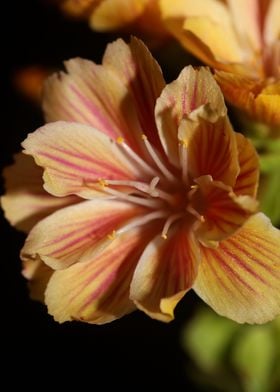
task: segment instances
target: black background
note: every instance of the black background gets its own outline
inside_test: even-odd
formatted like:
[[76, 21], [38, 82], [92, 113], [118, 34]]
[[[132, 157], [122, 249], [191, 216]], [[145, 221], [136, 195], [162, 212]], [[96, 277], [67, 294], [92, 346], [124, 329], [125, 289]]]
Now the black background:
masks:
[[[154, 388], [155, 390], [196, 391], [185, 371], [188, 360], [180, 345], [181, 329], [194, 310], [194, 305], [197, 300], [191, 292], [177, 307], [175, 322], [164, 324], [150, 319], [140, 312], [136, 312], [118, 321], [102, 326], [89, 325], [75, 322], [59, 325], [48, 315], [45, 307], [29, 299], [25, 280], [21, 277], [20, 270], [19, 252], [25, 236], [9, 226], [1, 213], [1, 289], [2, 293], [1, 320], [1, 341], [3, 359], [6, 366], [10, 389], [14, 382], [20, 382], [23, 388], [41, 390], [48, 386], [54, 389], [69, 386], [75, 387], [79, 390], [86, 387], [97, 391], [106, 390], [113, 386], [112, 390], [125, 389], [133, 390]], [[1, 54], [1, 168], [12, 162], [12, 154], [20, 150], [20, 143], [28, 134], [44, 123], [39, 107], [27, 100], [13, 86], [13, 77], [17, 70], [29, 65], [40, 64], [53, 68], [61, 69], [63, 60], [78, 56], [88, 58], [99, 62], [107, 42], [114, 39], [113, 35], [93, 33], [84, 23], [67, 19], [54, 8], [39, 0], [21, 0], [1, 3], [1, 39], [2, 43]], [[3, 193], [3, 183], [1, 179], [1, 193]]]

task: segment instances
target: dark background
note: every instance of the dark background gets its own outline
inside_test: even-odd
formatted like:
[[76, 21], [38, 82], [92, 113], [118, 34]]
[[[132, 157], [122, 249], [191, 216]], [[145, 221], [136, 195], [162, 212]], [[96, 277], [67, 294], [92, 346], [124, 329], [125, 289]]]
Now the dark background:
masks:
[[[179, 391], [197, 390], [185, 372], [188, 360], [180, 345], [181, 329], [190, 318], [197, 300], [191, 292], [178, 306], [175, 321], [169, 324], [164, 324], [150, 319], [142, 313], [136, 312], [110, 324], [98, 326], [73, 322], [60, 325], [54, 322], [44, 306], [29, 299], [25, 280], [20, 275], [21, 266], [18, 255], [25, 236], [8, 225], [1, 212], [1, 289], [2, 293], [1, 320], [1, 339], [2, 353], [11, 390], [13, 382], [20, 382], [22, 387], [37, 390], [72, 386], [80, 390], [86, 386], [92, 390], [107, 390], [111, 384], [114, 390], [123, 389], [136, 390], [140, 388]], [[40, 109], [16, 90], [13, 81], [14, 76], [17, 71], [28, 65], [42, 65], [56, 69], [61, 68], [63, 60], [78, 56], [87, 58], [99, 62], [107, 42], [114, 39], [113, 35], [93, 33], [86, 24], [65, 18], [55, 7], [48, 6], [47, 1], [32, 0], [24, 1], [5, 1], [1, 6], [2, 13], [1, 32], [2, 43], [1, 54], [1, 154], [1, 169], [12, 162], [12, 155], [20, 149], [20, 143], [28, 134], [44, 123]], [[1, 178], [1, 193], [3, 193], [3, 182]], [[173, 76], [167, 71], [167, 78]]]

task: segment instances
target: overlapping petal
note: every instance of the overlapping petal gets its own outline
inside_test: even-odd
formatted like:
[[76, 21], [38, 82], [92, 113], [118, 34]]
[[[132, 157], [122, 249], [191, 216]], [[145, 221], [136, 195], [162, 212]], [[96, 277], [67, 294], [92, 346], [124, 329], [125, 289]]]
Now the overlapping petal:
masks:
[[130, 296], [138, 307], [152, 317], [165, 322], [171, 321], [174, 317], [174, 310], [178, 302], [191, 287], [196, 276], [199, 260], [199, 247], [194, 235], [189, 229], [183, 226], [174, 233], [169, 236], [166, 240], [159, 235], [152, 240], [143, 253], [140, 259], [134, 274], [131, 286]]
[[255, 212], [258, 205], [255, 199], [248, 196], [236, 196], [232, 190], [232, 188], [219, 181], [215, 181], [209, 176], [203, 176], [195, 180], [198, 186], [193, 189], [190, 193], [191, 206], [201, 215], [201, 220], [196, 223], [195, 230], [196, 234], [201, 242], [207, 245], [211, 245], [212, 242], [221, 240], [231, 235], [243, 225], [251, 214]]
[[218, 313], [241, 323], [264, 323], [273, 319], [280, 311], [280, 294], [279, 289], [280, 267], [280, 251], [279, 246], [280, 232], [272, 226], [269, 220], [262, 214], [258, 214], [251, 217], [238, 232], [228, 239], [221, 242], [217, 249], [201, 248], [202, 260], [194, 287], [196, 293]]
[[278, 109], [280, 102], [280, 82], [275, 82], [266, 86], [265, 82], [235, 74], [218, 71], [216, 73], [216, 78], [222, 90], [226, 100], [246, 113], [256, 121], [258, 120], [266, 123], [272, 126], [277, 126], [280, 122], [280, 114]]
[[130, 231], [116, 237], [106, 249], [96, 257], [83, 263], [78, 263], [62, 271], [56, 271], [52, 276], [49, 282], [46, 292], [46, 302], [50, 314], [52, 314], [57, 321], [62, 322], [74, 319], [97, 324], [102, 324], [113, 320], [135, 310], [135, 306], [129, 298], [129, 289], [134, 269], [151, 233], [149, 229], [143, 231], [138, 229]]
[[179, 137], [182, 142], [182, 148], [186, 148], [188, 170], [192, 178], [197, 178], [206, 175], [211, 175], [214, 180], [218, 180], [223, 182], [227, 185], [233, 186], [239, 173], [240, 169], [238, 158], [238, 153], [235, 133], [234, 133], [227, 117], [223, 116], [218, 118], [214, 123], [200, 118], [193, 120], [190, 119], [182, 120], [179, 130]]
[[25, 260], [23, 263], [22, 275], [28, 280], [28, 286], [29, 290], [30, 298], [37, 301], [44, 302], [45, 292], [48, 282], [54, 271], [43, 262], [39, 257], [34, 260]]
[[100, 179], [125, 180], [132, 180], [142, 175], [145, 179], [145, 173], [141, 172], [141, 168], [128, 158], [124, 152], [117, 143], [101, 132], [91, 127], [82, 124], [63, 122], [62, 121], [45, 125], [29, 136], [22, 144], [25, 149], [25, 153], [32, 155], [35, 159], [36, 163], [44, 168], [45, 189], [52, 194], [59, 196], [63, 196], [71, 194], [76, 194], [85, 198], [90, 198], [98, 196], [102, 191], [102, 186], [97, 185]]
[[255, 198], [257, 193], [259, 180], [259, 162], [258, 155], [251, 141], [239, 133], [235, 133], [236, 139], [237, 140], [238, 156], [240, 171], [236, 179], [234, 187], [234, 191], [236, 195], [247, 195]]
[[5, 213], [5, 216], [8, 221], [19, 229], [28, 232], [35, 224], [46, 216], [59, 209], [69, 205], [78, 203], [81, 199], [75, 196], [70, 196], [62, 198], [53, 197], [44, 190], [42, 178], [43, 171], [35, 163], [32, 157], [20, 153], [15, 155], [15, 163], [5, 168], [3, 173], [5, 180], [6, 193], [1, 198], [1, 205]]
[[120, 39], [110, 44], [105, 52], [102, 65], [97, 65], [92, 62], [80, 59], [74, 59], [65, 63], [67, 73], [62, 72], [51, 77], [46, 83], [44, 91], [43, 107], [48, 121], [62, 120], [79, 122], [95, 127], [114, 139], [121, 137], [135, 150], [139, 149], [139, 142], [141, 134], [149, 132], [153, 142], [158, 141], [153, 113], [156, 99], [160, 94], [164, 85], [164, 81], [160, 68], [143, 43], [133, 37], [129, 46]]
[[93, 258], [93, 255], [99, 252], [111, 238], [113, 238], [117, 229], [131, 218], [136, 217], [145, 212], [144, 208], [132, 204], [111, 200], [92, 200], [90, 201], [85, 201], [75, 206], [68, 207], [54, 213], [37, 224], [30, 233], [22, 250], [21, 254], [23, 259], [34, 259], [39, 258], [54, 269], [66, 268], [70, 265], [79, 261], [85, 261]]
[[221, 116], [226, 114], [226, 109], [221, 91], [215, 82], [209, 70], [202, 68], [195, 70], [190, 66], [184, 68], [177, 79], [173, 82], [167, 85], [164, 89], [156, 104], [155, 112], [158, 129], [162, 144], [169, 159], [173, 164], [179, 167], [180, 163], [178, 148], [178, 129], [181, 121], [184, 117], [189, 116], [193, 113], [193, 116], [199, 108], [208, 105], [208, 111], [205, 111], [205, 115], [213, 116], [212, 111]]

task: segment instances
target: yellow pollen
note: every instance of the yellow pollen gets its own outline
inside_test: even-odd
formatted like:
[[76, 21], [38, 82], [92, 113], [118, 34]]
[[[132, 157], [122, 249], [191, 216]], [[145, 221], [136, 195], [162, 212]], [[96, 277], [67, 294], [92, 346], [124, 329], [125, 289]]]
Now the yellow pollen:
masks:
[[144, 134], [141, 135], [142, 140], [147, 140], [147, 136]]
[[167, 235], [166, 234], [162, 234], [161, 237], [165, 240], [167, 240]]
[[188, 142], [185, 140], [180, 140], [179, 145], [185, 148], [189, 147], [188, 146]]
[[116, 140], [116, 141], [118, 144], [122, 144], [124, 142], [124, 138], [120, 136], [118, 136]]
[[114, 240], [116, 237], [116, 231], [114, 230], [113, 229], [112, 233], [108, 234], [107, 237], [109, 240]]
[[101, 187], [104, 188], [107, 186], [108, 186], [108, 185], [107, 181], [103, 179], [99, 179], [98, 182]]

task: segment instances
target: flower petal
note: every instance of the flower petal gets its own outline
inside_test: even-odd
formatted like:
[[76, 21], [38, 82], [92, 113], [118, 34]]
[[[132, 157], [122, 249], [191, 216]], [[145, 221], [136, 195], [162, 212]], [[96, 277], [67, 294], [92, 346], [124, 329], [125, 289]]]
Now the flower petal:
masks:
[[191, 287], [196, 276], [199, 259], [199, 248], [196, 240], [192, 232], [183, 227], [169, 237], [166, 241], [160, 236], [155, 237], [146, 248], [140, 259], [134, 274], [131, 286], [130, 294], [130, 298], [134, 301], [138, 308], [142, 310], [150, 316], [159, 320], [167, 322], [171, 321], [174, 317], [174, 310], [177, 304], [184, 295]]
[[30, 298], [37, 301], [44, 302], [45, 291], [50, 278], [53, 274], [53, 270], [49, 267], [41, 260], [38, 258], [35, 260], [25, 260], [23, 263], [23, 268], [22, 273], [25, 278], [29, 280], [28, 285], [29, 290]]
[[171, 2], [168, 0], [160, 0], [160, 5], [163, 19], [168, 29], [179, 41], [184, 47], [198, 57], [205, 63], [214, 67], [218, 65], [223, 68], [223, 64], [217, 62], [217, 60], [223, 61], [226, 69], [226, 63], [240, 61], [242, 57], [242, 52], [234, 30], [232, 24], [231, 16], [226, 5], [219, 1], [213, 0], [199, 0], [195, 1], [189, 0], [175, 0]]
[[236, 196], [233, 192], [231, 187], [225, 185], [219, 181], [215, 181], [209, 176], [204, 176], [195, 180], [199, 187], [193, 189], [190, 193], [190, 199], [192, 207], [201, 215], [201, 220], [196, 222], [195, 229], [196, 234], [201, 242], [210, 247], [213, 241], [220, 241], [226, 238], [240, 228], [252, 213], [256, 211], [257, 203], [254, 199], [247, 196]]
[[197, 109], [204, 105], [208, 105], [210, 109], [222, 116], [226, 114], [226, 109], [222, 94], [211, 73], [208, 69], [204, 68], [196, 70], [189, 66], [184, 68], [177, 79], [165, 87], [156, 104], [155, 112], [158, 129], [162, 144], [170, 161], [179, 168], [180, 165], [178, 151], [178, 130], [180, 122], [184, 117], [188, 116]]
[[259, 0], [228, 0], [229, 11], [231, 15], [233, 22], [235, 28], [243, 45], [248, 45], [248, 49], [252, 51], [256, 51], [261, 50], [261, 38], [260, 17]]
[[30, 233], [22, 250], [21, 255], [23, 259], [35, 259], [38, 257], [54, 269], [58, 269], [65, 268], [74, 263], [92, 258], [92, 255], [100, 250], [109, 239], [119, 227], [131, 218], [137, 216], [145, 211], [145, 209], [128, 203], [124, 203], [113, 200], [91, 200], [60, 210], [46, 218], [37, 224]]
[[239, 133], [235, 134], [237, 142], [238, 152], [240, 171], [233, 189], [236, 195], [247, 195], [252, 197], [256, 197], [258, 187], [259, 179], [259, 162], [258, 155], [251, 141]]
[[280, 23], [279, 19], [280, 9], [280, 5], [279, 0], [271, 0], [270, 3], [266, 16], [265, 20], [264, 33], [264, 39], [266, 44], [269, 45], [273, 44], [275, 41], [279, 40], [280, 34]]
[[197, 178], [204, 175], [211, 175], [214, 180], [221, 181], [228, 185], [233, 186], [239, 173], [240, 167], [239, 167], [236, 137], [231, 125], [227, 117], [224, 116], [213, 122], [198, 118], [193, 121], [189, 119], [182, 120], [179, 130], [179, 138], [183, 143], [182, 148], [187, 150], [188, 164], [188, 170], [192, 178]]
[[90, 125], [105, 133], [115, 140], [120, 136], [137, 152], [139, 148], [139, 142], [142, 134], [146, 133], [152, 143], [156, 139], [159, 146], [154, 117], [154, 111], [155, 103], [165, 84], [160, 68], [143, 43], [133, 38], [128, 46], [121, 38], [107, 46], [102, 65], [97, 65], [90, 61], [79, 59], [70, 60], [65, 64], [67, 72], [54, 75], [48, 80], [45, 86], [43, 105], [48, 122], [60, 120], [73, 121]]
[[280, 122], [280, 113], [278, 109], [280, 102], [280, 84], [278, 81], [267, 86], [258, 79], [249, 78], [241, 75], [220, 71], [216, 71], [216, 79], [220, 86], [227, 101], [244, 112], [255, 121], [260, 121], [268, 124], [272, 126], [277, 126]]
[[131, 23], [140, 16], [143, 12], [149, 0], [103, 0], [97, 7], [92, 14], [90, 20], [90, 24], [92, 28], [98, 31], [109, 31], [118, 29], [123, 28]]
[[134, 107], [143, 133], [146, 135], [150, 142], [158, 148], [161, 147], [156, 126], [154, 112], [157, 98], [159, 97], [165, 85], [161, 69], [158, 64], [142, 41], [132, 36], [129, 47], [124, 41], [120, 40], [108, 45], [103, 58], [103, 65], [114, 72], [117, 78], [125, 84], [129, 92], [129, 97], [126, 99], [134, 101]]
[[46, 292], [46, 303], [48, 307], [49, 313], [53, 315], [56, 321], [62, 322], [74, 319], [92, 323], [101, 324], [109, 322], [126, 314], [134, 310], [135, 306], [129, 298], [129, 289], [132, 275], [140, 255], [151, 233], [149, 230], [144, 231], [140, 230], [132, 230], [120, 236], [117, 236], [103, 252], [84, 263], [78, 263], [64, 270], [55, 272], [49, 282]]
[[15, 163], [5, 168], [3, 174], [5, 181], [5, 185], [6, 191], [5, 195], [1, 197], [1, 205], [5, 213], [5, 216], [8, 221], [19, 229], [28, 232], [37, 222], [58, 209], [68, 205], [78, 203], [81, 199], [75, 196], [70, 196], [62, 198], [53, 197], [44, 190], [42, 177], [43, 173], [42, 169], [36, 165], [32, 157], [20, 153], [15, 155]]
[[26, 140], [22, 144], [25, 149], [24, 152], [34, 157], [37, 164], [45, 168], [44, 177], [46, 190], [56, 196], [63, 196], [71, 194], [75, 194], [88, 198], [96, 196], [96, 191], [102, 194], [102, 187], [97, 184], [100, 179], [110, 179], [125, 180], [134, 179], [142, 174], [140, 167], [133, 162], [129, 161], [122, 149], [106, 135], [91, 127], [81, 124], [62, 122], [47, 124], [28, 136]]
[[280, 314], [280, 293], [279, 289], [280, 271], [280, 232], [273, 227], [268, 219], [261, 213], [250, 218], [238, 232], [228, 239], [221, 242], [218, 249], [202, 248], [202, 260], [194, 287], [196, 293], [218, 313], [241, 323], [265, 323]]

